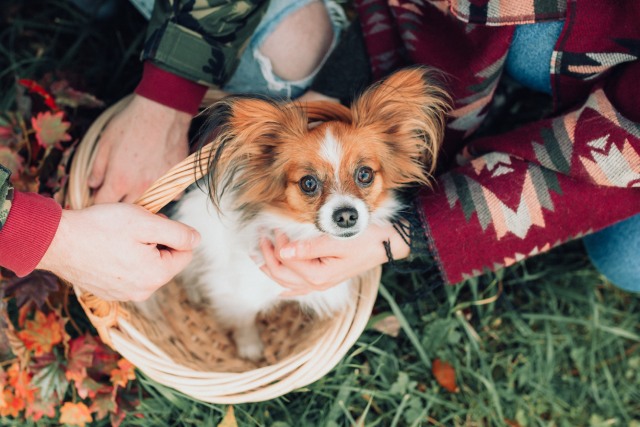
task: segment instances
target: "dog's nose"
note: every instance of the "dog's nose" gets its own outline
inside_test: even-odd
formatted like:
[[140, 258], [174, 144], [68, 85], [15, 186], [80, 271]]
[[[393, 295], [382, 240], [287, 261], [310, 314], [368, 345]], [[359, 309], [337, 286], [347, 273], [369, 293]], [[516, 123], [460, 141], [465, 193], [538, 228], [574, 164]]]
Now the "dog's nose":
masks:
[[353, 226], [357, 223], [358, 218], [358, 214], [355, 208], [349, 207], [346, 207], [335, 210], [333, 214], [333, 220], [339, 227], [344, 228], [349, 228]]

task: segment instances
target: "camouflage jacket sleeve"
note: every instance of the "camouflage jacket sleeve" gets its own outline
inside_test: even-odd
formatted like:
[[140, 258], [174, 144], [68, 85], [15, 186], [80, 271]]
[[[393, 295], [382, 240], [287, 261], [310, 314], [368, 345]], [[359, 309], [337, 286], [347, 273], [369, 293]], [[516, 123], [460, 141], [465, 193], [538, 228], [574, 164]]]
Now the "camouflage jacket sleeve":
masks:
[[211, 86], [221, 86], [230, 78], [238, 64], [241, 52], [264, 14], [268, 1], [256, 0], [156, 0], [142, 56], [142, 60], [149, 60], [162, 69], [195, 82]]
[[11, 172], [7, 169], [4, 166], [0, 165], [0, 231], [4, 225], [10, 211], [13, 197], [13, 187], [11, 186], [10, 179]]

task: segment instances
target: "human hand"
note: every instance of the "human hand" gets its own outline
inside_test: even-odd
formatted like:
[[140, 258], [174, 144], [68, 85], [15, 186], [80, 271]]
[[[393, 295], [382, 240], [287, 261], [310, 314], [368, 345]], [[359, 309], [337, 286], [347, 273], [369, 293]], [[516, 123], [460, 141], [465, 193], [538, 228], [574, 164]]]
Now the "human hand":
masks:
[[353, 239], [339, 240], [326, 235], [313, 239], [290, 242], [286, 235], [276, 230], [274, 241], [263, 237], [260, 242], [260, 248], [265, 261], [260, 269], [273, 280], [289, 290], [282, 293], [280, 297], [294, 297], [328, 289], [341, 283], [387, 261], [386, 252], [382, 242], [389, 241], [394, 260], [406, 258], [411, 250], [391, 224], [384, 226], [370, 225], [364, 233]]
[[154, 182], [170, 168], [184, 159], [188, 154], [188, 131], [191, 119], [189, 114], [176, 110], [138, 95], [134, 95], [129, 105], [109, 122], [100, 138], [100, 142], [91, 174], [89, 178], [89, 185], [95, 192], [94, 200], [95, 204], [121, 201], [133, 202]]
[[37, 268], [51, 271], [63, 279], [105, 300], [140, 301], [149, 297], [152, 293], [171, 279], [189, 263], [192, 257], [192, 251], [199, 242], [200, 234], [186, 225], [152, 214], [138, 206], [118, 203], [99, 205], [79, 210], [64, 210], [60, 224], [52, 243]]

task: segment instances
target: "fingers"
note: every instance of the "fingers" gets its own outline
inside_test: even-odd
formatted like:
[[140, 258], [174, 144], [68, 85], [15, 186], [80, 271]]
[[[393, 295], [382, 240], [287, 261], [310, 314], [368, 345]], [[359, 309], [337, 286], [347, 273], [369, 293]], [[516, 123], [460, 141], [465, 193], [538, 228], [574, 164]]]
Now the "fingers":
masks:
[[[275, 254], [275, 249], [273, 243], [269, 240], [264, 238], [260, 241], [259, 245], [264, 258], [264, 263], [260, 268], [263, 272], [273, 280], [282, 286], [289, 289], [300, 291], [307, 288], [306, 282], [296, 273], [282, 264]], [[311, 289], [306, 292], [312, 291], [314, 289]]]
[[186, 225], [179, 222], [153, 215], [154, 219], [151, 226], [141, 231], [146, 234], [141, 236], [146, 243], [155, 244], [159, 244], [178, 251], [192, 251], [200, 242], [200, 235], [198, 231]]
[[167, 249], [159, 249], [161, 259], [163, 263], [164, 270], [167, 275], [167, 279], [162, 281], [167, 282], [186, 267], [191, 261], [193, 257], [193, 251], [183, 251]]
[[280, 246], [279, 247], [279, 256], [284, 260], [309, 260], [335, 256], [337, 251], [338, 246], [335, 240], [327, 236], [322, 236], [317, 238], [309, 240], [303, 240], [292, 242], [288, 241]]

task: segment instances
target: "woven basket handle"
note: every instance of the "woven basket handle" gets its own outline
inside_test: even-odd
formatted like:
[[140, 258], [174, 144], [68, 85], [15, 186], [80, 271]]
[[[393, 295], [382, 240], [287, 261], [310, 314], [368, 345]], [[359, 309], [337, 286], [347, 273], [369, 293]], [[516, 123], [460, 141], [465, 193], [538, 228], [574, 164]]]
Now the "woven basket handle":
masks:
[[[207, 170], [207, 161], [210, 157], [213, 147], [212, 143], [207, 143], [198, 153], [194, 153], [168, 171], [164, 176], [159, 179], [141, 196], [134, 202], [155, 214], [181, 193], [189, 186], [203, 177], [203, 172]], [[300, 105], [306, 112], [309, 122], [338, 120], [347, 122], [351, 122], [351, 114], [349, 109], [342, 105], [327, 101], [311, 101]]]

